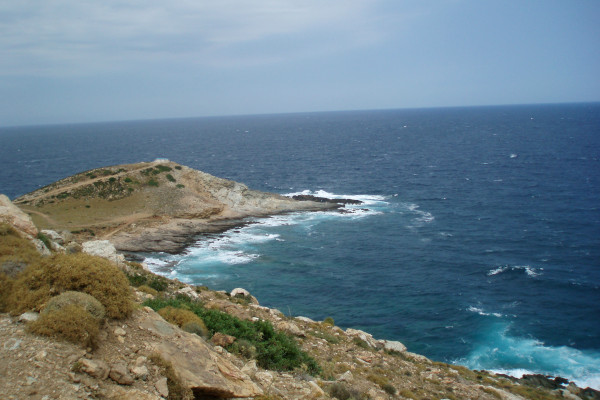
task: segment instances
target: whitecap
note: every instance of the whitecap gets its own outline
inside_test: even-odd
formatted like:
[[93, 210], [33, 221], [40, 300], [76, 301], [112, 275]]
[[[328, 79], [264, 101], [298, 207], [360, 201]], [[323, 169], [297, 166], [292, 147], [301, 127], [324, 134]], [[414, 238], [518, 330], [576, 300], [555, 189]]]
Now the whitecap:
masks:
[[512, 266], [506, 265], [504, 266], [498, 266], [488, 271], [487, 275], [490, 276], [498, 275], [507, 271], [522, 271], [526, 273], [530, 277], [537, 277], [543, 274], [543, 268], [535, 268], [528, 265], [518, 266]]
[[479, 307], [469, 306], [467, 309], [467, 311], [476, 313], [483, 316], [493, 316], [499, 318], [503, 317], [503, 315], [499, 313], [493, 313], [485, 312], [484, 309], [483, 309]]
[[517, 154], [513, 153], [511, 153], [510, 156], [511, 159], [517, 158], [518, 156]]

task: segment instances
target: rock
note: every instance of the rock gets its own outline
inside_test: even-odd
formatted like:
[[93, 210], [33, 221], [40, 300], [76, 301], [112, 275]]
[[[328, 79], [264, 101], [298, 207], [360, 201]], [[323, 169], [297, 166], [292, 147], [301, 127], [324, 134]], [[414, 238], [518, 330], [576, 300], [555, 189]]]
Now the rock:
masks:
[[22, 342], [22, 339], [10, 338], [4, 342], [2, 347], [6, 350], [13, 351], [19, 349], [20, 346]]
[[65, 240], [63, 236], [57, 232], [52, 230], [41, 230], [41, 233], [45, 235], [47, 237], [52, 241], [62, 246], [63, 245], [65, 244]]
[[107, 390], [102, 394], [102, 398], [105, 398], [109, 400], [160, 400], [160, 397], [150, 393], [134, 388], [127, 388], [119, 386], [114, 385], [106, 389]]
[[324, 397], [325, 395], [325, 393], [318, 384], [314, 381], [309, 381], [308, 383], [311, 390], [311, 393], [314, 395], [310, 398], [319, 397]]
[[33, 223], [30, 216], [28, 215], [10, 201], [8, 197], [0, 193], [0, 222], [4, 222], [12, 226], [17, 232], [21, 236], [28, 239], [32, 239], [38, 236], [38, 230]]
[[69, 254], [81, 253], [83, 248], [82, 245], [76, 242], [69, 242], [65, 247], [65, 252]]
[[81, 371], [85, 372], [91, 376], [104, 380], [109, 376], [110, 369], [107, 363], [101, 360], [93, 360], [85, 358], [80, 358], [79, 363], [81, 366]]
[[146, 380], [149, 374], [149, 370], [148, 369], [145, 365], [140, 365], [142, 366], [133, 366], [130, 370], [130, 371], [134, 376], [135, 378], [143, 380]]
[[264, 371], [260, 371], [255, 374], [255, 380], [259, 382], [263, 387], [268, 387], [273, 381], [273, 376], [270, 372]]
[[256, 360], [252, 360], [247, 363], [244, 366], [241, 370], [244, 373], [251, 377], [255, 375], [258, 371], [258, 366], [257, 368]]
[[353, 376], [351, 372], [352, 371], [346, 371], [339, 377], [338, 377], [337, 381], [346, 382], [352, 382], [353, 380]]
[[124, 336], [126, 335], [126, 331], [122, 328], [120, 327], [118, 327], [114, 329], [113, 333], [117, 336]]
[[166, 377], [162, 377], [155, 382], [155, 387], [159, 393], [163, 398], [167, 398], [169, 393], [167, 382], [167, 378]]
[[252, 295], [245, 289], [241, 288], [235, 288], [230, 292], [230, 296], [233, 297], [235, 297], [239, 295], [243, 297], [250, 296]]
[[379, 341], [383, 346], [384, 350], [398, 352], [405, 352], [407, 349], [405, 345], [400, 342], [396, 341], [394, 341], [383, 340]]
[[115, 247], [110, 241], [106, 240], [95, 240], [82, 243], [82, 251], [85, 253], [105, 258], [117, 264], [120, 264], [124, 263], [124, 256], [117, 253]]
[[297, 320], [308, 323], [315, 323], [315, 321], [309, 318], [301, 316], [295, 318], [297, 319]]
[[295, 336], [306, 337], [306, 336], [305, 332], [300, 329], [297, 325], [291, 322], [285, 321], [280, 321], [275, 324], [276, 328], [283, 331]]
[[367, 343], [370, 347], [375, 348], [377, 347], [377, 341], [374, 339], [372, 335], [368, 333], [363, 331], [350, 328], [349, 327], [346, 331], [347, 335], [354, 338], [355, 337], [360, 339]]
[[31, 322], [35, 321], [39, 318], [39, 314], [35, 312], [25, 312], [18, 317], [18, 321], [21, 322]]
[[43, 256], [50, 256], [51, 252], [41, 240], [37, 239], [32, 239], [32, 242], [37, 251]]
[[563, 390], [562, 393], [562, 397], [566, 399], [573, 400], [582, 400], [580, 397], [567, 390]]
[[252, 317], [247, 310], [240, 306], [229, 301], [225, 300], [213, 300], [204, 304], [204, 308], [209, 309], [213, 309], [225, 312], [240, 319], [251, 321]]
[[211, 341], [214, 345], [223, 347], [223, 348], [235, 342], [236, 338], [232, 336], [228, 335], [218, 332], [216, 332], [211, 339]]
[[122, 385], [129, 385], [133, 384], [134, 380], [132, 376], [130, 375], [126, 365], [123, 363], [118, 363], [111, 366], [109, 374], [109, 377], [116, 382]]
[[173, 370], [184, 386], [193, 390], [196, 398], [200, 398], [212, 396], [229, 398], [234, 397], [255, 397], [262, 394], [262, 390], [251, 381], [249, 377], [229, 361], [226, 357], [219, 354], [201, 338], [194, 334], [185, 332], [174, 326], [171, 332], [155, 327], [167, 323], [154, 311], [139, 314], [140, 318], [139, 325], [143, 328], [155, 333], [157, 338], [146, 344], [148, 351], [156, 354], [161, 358], [172, 365]]
[[198, 293], [190, 287], [188, 286], [185, 287], [180, 289], [175, 292], [177, 294], [183, 294], [189, 297], [194, 300], [198, 300], [200, 297]]

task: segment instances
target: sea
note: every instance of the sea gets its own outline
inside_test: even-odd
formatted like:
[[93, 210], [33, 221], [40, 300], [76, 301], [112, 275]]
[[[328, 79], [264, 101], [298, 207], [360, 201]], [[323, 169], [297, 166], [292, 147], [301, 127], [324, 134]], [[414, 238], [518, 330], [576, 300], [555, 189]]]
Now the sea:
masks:
[[299, 212], [249, 220], [248, 224], [221, 234], [202, 236], [180, 254], [143, 254], [150, 268], [163, 275], [218, 290], [247, 289], [265, 306], [277, 308], [287, 315], [308, 317], [318, 321], [331, 316], [339, 327], [363, 329], [379, 339], [402, 341], [410, 350], [435, 360], [515, 375], [537, 373], [568, 378], [583, 387], [600, 387], [600, 103], [562, 104], [358, 111], [175, 119], [0, 128], [0, 191], [12, 199], [69, 175], [99, 167], [164, 158], [268, 192], [357, 199], [364, 203], [347, 207], [347, 212]]

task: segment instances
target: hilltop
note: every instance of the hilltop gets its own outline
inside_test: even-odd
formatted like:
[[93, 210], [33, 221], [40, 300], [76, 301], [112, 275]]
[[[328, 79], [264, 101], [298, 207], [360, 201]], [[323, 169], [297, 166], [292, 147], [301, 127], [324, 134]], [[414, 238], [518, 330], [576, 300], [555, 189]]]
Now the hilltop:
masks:
[[222, 231], [242, 223], [242, 219], [253, 216], [264, 216], [302, 210], [323, 210], [339, 208], [340, 204], [303, 200], [296, 200], [276, 194], [251, 190], [244, 184], [221, 178], [166, 160], [154, 161], [100, 168], [80, 173], [60, 180], [14, 200], [14, 204], [30, 214], [35, 224], [42, 229], [68, 230], [82, 240], [94, 238], [110, 239], [120, 251], [157, 251], [176, 252], [182, 249], [196, 234]]

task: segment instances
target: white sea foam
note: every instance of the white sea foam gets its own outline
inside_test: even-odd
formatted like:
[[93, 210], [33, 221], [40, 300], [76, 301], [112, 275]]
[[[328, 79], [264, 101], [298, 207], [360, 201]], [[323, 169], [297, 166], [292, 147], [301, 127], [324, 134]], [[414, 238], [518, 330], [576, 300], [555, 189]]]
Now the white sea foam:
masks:
[[470, 306], [467, 309], [467, 311], [473, 312], [483, 316], [494, 316], [498, 318], [499, 318], [503, 317], [503, 315], [499, 313], [491, 313], [485, 312], [482, 308], [478, 307]]
[[418, 228], [432, 222], [436, 218], [429, 212], [418, 209], [421, 207], [417, 204], [413, 203], [404, 203], [403, 205], [406, 210], [407, 211], [414, 216], [412, 220], [410, 225], [407, 226], [410, 228]]
[[527, 265], [521, 266], [511, 266], [507, 265], [505, 266], [498, 266], [488, 271], [487, 275], [492, 276], [501, 274], [507, 271], [523, 271], [530, 277], [535, 277], [539, 276], [543, 274], [543, 268], [535, 268]]
[[467, 357], [456, 361], [457, 364], [462, 364], [472, 369], [484, 369], [517, 377], [532, 373], [553, 376], [560, 376], [575, 382], [580, 387], [591, 387], [595, 389], [600, 389], [600, 354], [595, 351], [583, 351], [567, 346], [549, 346], [534, 338], [511, 336], [509, 332], [510, 325], [502, 322], [495, 322], [484, 332], [478, 343]]

